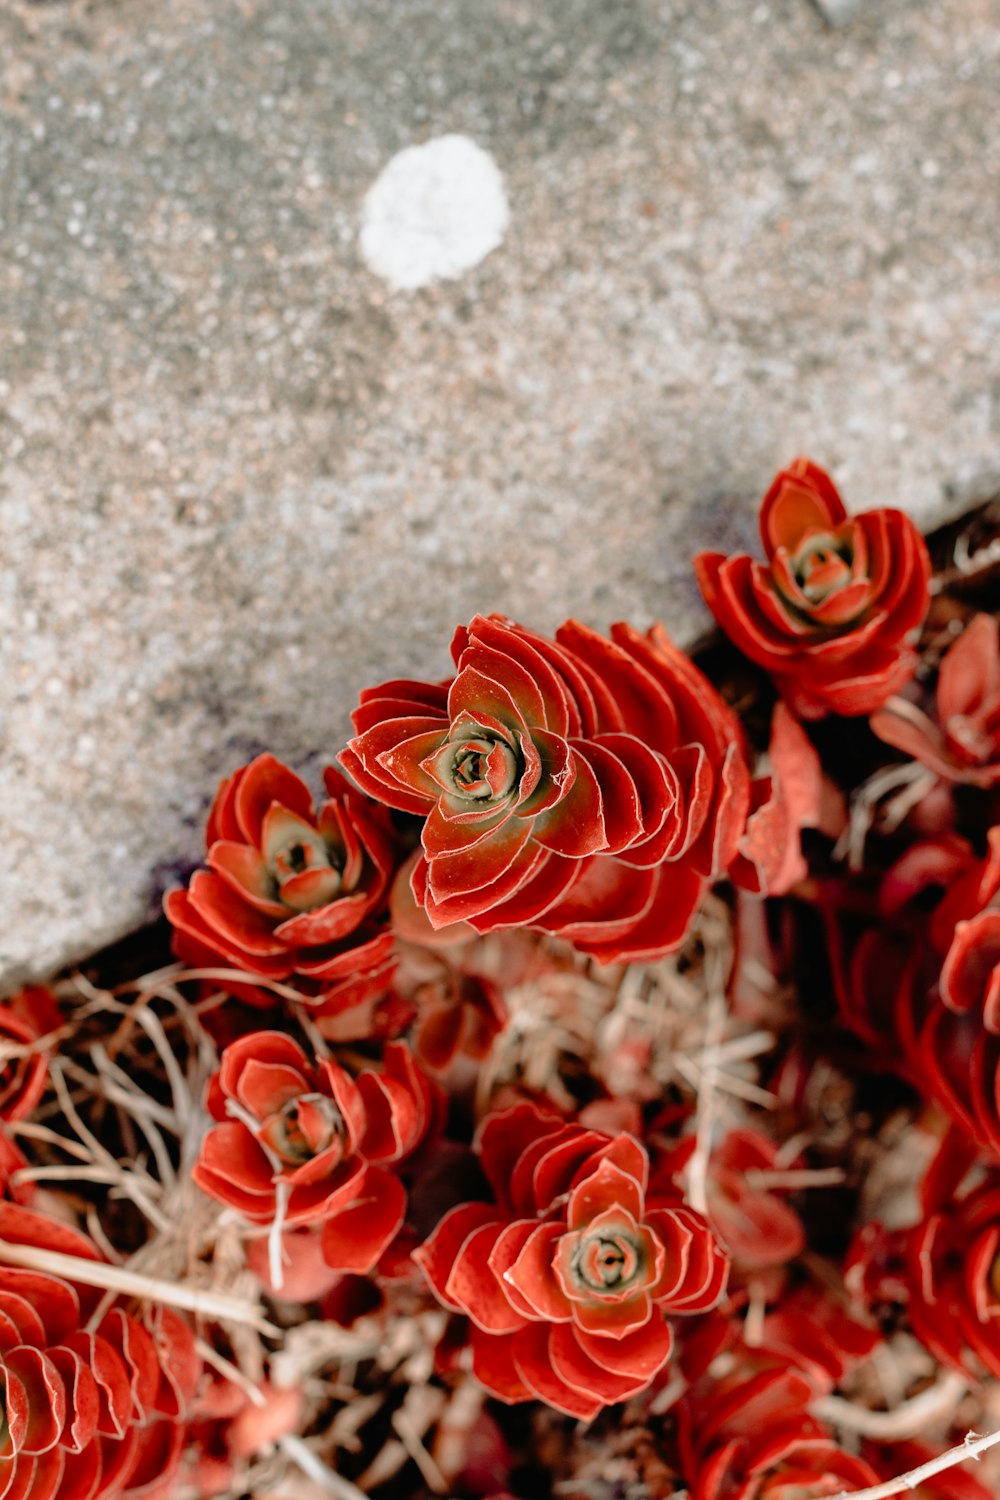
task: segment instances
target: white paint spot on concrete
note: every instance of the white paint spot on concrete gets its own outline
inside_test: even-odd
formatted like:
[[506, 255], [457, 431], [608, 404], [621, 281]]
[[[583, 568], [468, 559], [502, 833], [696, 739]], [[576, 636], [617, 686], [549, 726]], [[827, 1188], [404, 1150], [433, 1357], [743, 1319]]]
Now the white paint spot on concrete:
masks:
[[501, 244], [510, 219], [502, 176], [492, 157], [465, 135], [449, 134], [400, 151], [388, 163], [365, 196], [360, 244], [368, 268], [398, 289], [415, 290], [437, 279], [455, 279], [476, 265]]

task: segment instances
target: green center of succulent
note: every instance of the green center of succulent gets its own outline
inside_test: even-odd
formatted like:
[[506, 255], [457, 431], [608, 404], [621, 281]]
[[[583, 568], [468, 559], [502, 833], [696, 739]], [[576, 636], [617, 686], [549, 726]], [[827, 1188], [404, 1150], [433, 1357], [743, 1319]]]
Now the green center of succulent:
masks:
[[794, 558], [793, 571], [796, 583], [812, 604], [819, 604], [850, 582], [852, 577], [852, 555], [849, 546], [830, 536], [812, 537]]
[[579, 1282], [590, 1291], [599, 1294], [620, 1291], [633, 1282], [641, 1268], [641, 1256], [638, 1247], [624, 1234], [597, 1234], [583, 1239], [574, 1258], [573, 1268]]
[[292, 1099], [270, 1123], [267, 1135], [269, 1144], [288, 1164], [301, 1165], [329, 1148], [338, 1137], [343, 1137], [345, 1133], [344, 1120], [332, 1099], [319, 1094], [308, 1094]]
[[507, 795], [516, 783], [518, 771], [517, 758], [511, 748], [502, 741], [485, 737], [468, 739], [453, 743], [448, 771], [452, 792], [470, 801], [483, 801], [498, 800]]
[[344, 893], [343, 882], [344, 855], [319, 832], [297, 817], [281, 812], [270, 820], [265, 837], [263, 851], [274, 897], [295, 912], [309, 911], [326, 904]]

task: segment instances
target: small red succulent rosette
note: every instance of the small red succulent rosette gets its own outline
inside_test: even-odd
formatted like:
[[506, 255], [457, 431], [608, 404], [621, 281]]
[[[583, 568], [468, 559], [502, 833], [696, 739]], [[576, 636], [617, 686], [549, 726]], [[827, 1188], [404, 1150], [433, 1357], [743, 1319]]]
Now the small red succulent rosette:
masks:
[[570, 620], [549, 641], [500, 616], [476, 617], [451, 644], [457, 675], [445, 685], [397, 680], [363, 692], [353, 719], [357, 733], [340, 760], [365, 792], [392, 807], [423, 817], [423, 858], [413, 871], [413, 893], [435, 929], [464, 921], [480, 932], [527, 925], [561, 936], [603, 961], [648, 959], [678, 946], [710, 878], [730, 863], [746, 819], [750, 787], [738, 722], [712, 686], [657, 626], [645, 637], [626, 625], [614, 626], [611, 641]]
[[256, 1032], [231, 1044], [223, 1053], [220, 1069], [209, 1084], [208, 1110], [217, 1123], [207, 1134], [191, 1176], [204, 1191], [255, 1224], [273, 1224], [278, 1217], [288, 1230], [311, 1223], [322, 1227], [321, 1251], [328, 1267], [342, 1271], [369, 1272], [395, 1237], [404, 1219], [407, 1192], [394, 1169], [420, 1147], [438, 1116], [440, 1094], [416, 1066], [405, 1043], [386, 1043], [382, 1067], [363, 1070], [356, 1079], [329, 1057], [311, 1063], [295, 1040], [279, 1032]]
[[744, 554], [700, 553], [694, 563], [701, 590], [719, 625], [744, 655], [766, 669], [797, 714], [816, 719], [830, 713], [849, 716], [869, 714], [911, 678], [917, 661], [910, 640], [925, 617], [929, 603], [930, 563], [925, 543], [912, 521], [898, 509], [878, 509], [850, 518], [830, 477], [810, 460], [799, 458], [777, 476], [762, 503], [759, 522], [768, 564], [760, 564]]
[[649, 1161], [644, 1148], [631, 1135], [610, 1136], [548, 1116], [529, 1103], [490, 1116], [480, 1134], [481, 1161], [497, 1202], [464, 1204], [450, 1211], [414, 1255], [444, 1306], [469, 1317], [473, 1369], [483, 1386], [506, 1403], [536, 1399], [582, 1419], [645, 1388], [666, 1363], [674, 1342], [667, 1315], [702, 1312], [719, 1302], [725, 1287], [729, 1262], [705, 1221], [676, 1197], [645, 1200]]
[[850, 908], [860, 903], [853, 889], [833, 890], [828, 906], [833, 972], [843, 1018], [894, 1069], [906, 1073], [924, 1094], [935, 1101], [984, 1150], [1000, 1158], [1000, 827], [988, 832], [986, 856], [977, 859], [969, 845], [955, 834], [916, 842], [896, 862], [880, 881], [875, 904], [867, 892], [859, 897], [866, 916], [859, 924]]
[[[168, 892], [164, 907], [174, 930], [175, 950], [184, 961], [201, 966], [234, 966], [248, 974], [279, 981], [298, 976], [306, 1003], [316, 1003], [345, 987], [351, 1004], [361, 1004], [373, 984], [384, 987], [391, 970], [393, 938], [383, 918], [396, 857], [384, 811], [367, 802], [332, 768], [323, 773], [328, 797], [316, 812], [306, 783], [271, 755], [263, 754], [222, 782], [210, 812], [206, 832], [208, 868], [195, 872], [187, 889]], [[248, 986], [239, 991], [243, 998], [267, 1004], [273, 999]]]
[[919, 761], [947, 781], [991, 789], [1000, 779], [1000, 626], [994, 615], [976, 614], [942, 658], [936, 689], [935, 712], [933, 718], [906, 697], [892, 697], [871, 717], [871, 728], [883, 741]]
[[48, 1074], [48, 1050], [42, 1039], [59, 1028], [62, 1018], [55, 996], [45, 986], [27, 986], [0, 1002], [0, 1042], [6, 1054], [0, 1068], [0, 1121], [13, 1122], [29, 1116], [41, 1098]]
[[[780, 1305], [766, 1316], [752, 1346], [745, 1341], [738, 1319], [714, 1317], [701, 1333], [707, 1349], [695, 1363], [689, 1357], [685, 1369], [693, 1381], [676, 1409], [679, 1465], [689, 1483], [692, 1500], [814, 1500], [875, 1484], [877, 1476], [870, 1464], [841, 1448], [830, 1429], [809, 1410], [817, 1398], [829, 1394], [855, 1365], [869, 1356], [881, 1339], [878, 1330], [847, 1315], [836, 1302], [815, 1287], [805, 1285], [782, 1298]], [[726, 1373], [708, 1372], [715, 1354], [725, 1352]]]
[[700, 1414], [698, 1452], [689, 1467], [691, 1500], [818, 1500], [877, 1484], [879, 1476], [864, 1459], [842, 1449], [827, 1426], [808, 1415], [805, 1404], [813, 1392], [793, 1371], [766, 1371], [728, 1390], [720, 1390], [711, 1413]]
[[981, 1374], [976, 1362], [994, 1376], [1000, 1378], [1000, 1176], [993, 1172], [983, 1184], [962, 1196], [954, 1195], [938, 1205], [928, 1206], [920, 1223], [902, 1235], [902, 1258], [908, 1291], [907, 1314], [912, 1331], [939, 1362], [975, 1379]]
[[[90, 1326], [102, 1294], [57, 1276], [0, 1264], [0, 1375], [5, 1419], [0, 1437], [0, 1495], [25, 1500], [166, 1500], [172, 1491], [186, 1441], [186, 1426], [202, 1368], [191, 1330], [175, 1313], [161, 1308], [148, 1326], [115, 1305], [103, 1313], [95, 1329]], [[97, 1262], [101, 1258], [94, 1243], [78, 1232], [22, 1207], [0, 1202], [0, 1240]]]

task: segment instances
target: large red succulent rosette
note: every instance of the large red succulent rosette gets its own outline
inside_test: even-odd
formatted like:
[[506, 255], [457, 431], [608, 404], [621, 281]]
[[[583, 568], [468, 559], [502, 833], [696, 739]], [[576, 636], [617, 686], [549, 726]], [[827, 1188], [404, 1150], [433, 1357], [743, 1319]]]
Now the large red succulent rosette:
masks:
[[716, 1305], [725, 1289], [728, 1261], [707, 1223], [677, 1196], [646, 1199], [649, 1157], [632, 1135], [605, 1136], [522, 1104], [489, 1117], [482, 1129], [479, 1146], [482, 1166], [495, 1195], [495, 1204], [464, 1203], [447, 1214], [415, 1256], [443, 1305], [468, 1316], [474, 1373], [486, 1388], [506, 1403], [537, 1399], [579, 1418], [591, 1418], [602, 1408], [644, 1389], [667, 1362], [674, 1342], [667, 1316], [701, 1312]]
[[804, 717], [870, 714], [912, 677], [917, 661], [911, 638], [927, 614], [930, 564], [926, 546], [914, 523], [899, 509], [878, 509], [850, 518], [830, 477], [810, 460], [799, 458], [777, 476], [760, 506], [760, 530], [768, 562], [763, 565], [742, 554], [702, 553], [694, 561], [703, 595], [721, 627], [743, 654], [766, 669], [797, 713]]
[[733, 857], [748, 811], [749, 780], [737, 721], [712, 686], [657, 626], [644, 637], [625, 624], [613, 627], [611, 641], [571, 620], [550, 641], [500, 616], [476, 617], [451, 644], [457, 675], [445, 685], [397, 680], [363, 692], [353, 719], [357, 733], [340, 760], [366, 793], [390, 806], [423, 817], [423, 858], [412, 875], [414, 893], [435, 928], [464, 920], [479, 932], [524, 925], [556, 934], [603, 961], [637, 961], [666, 953], [680, 943], [708, 883]]
[[[263, 754], [222, 782], [210, 811], [206, 831], [208, 869], [196, 871], [187, 889], [168, 892], [164, 906], [175, 933], [175, 950], [184, 961], [200, 966], [233, 966], [252, 976], [279, 981], [300, 978], [303, 998], [312, 1004], [357, 1005], [385, 987], [391, 974], [393, 937], [383, 918], [396, 857], [392, 837], [382, 810], [366, 802], [331, 767], [323, 774], [328, 798], [316, 811], [306, 783], [270, 754]], [[238, 987], [241, 998], [266, 1006], [274, 997], [250, 984]]]
[[[190, 1328], [169, 1309], [160, 1309], [149, 1326], [115, 1305], [100, 1313], [101, 1293], [57, 1276], [4, 1264], [0, 1252], [0, 1372], [5, 1420], [0, 1438], [0, 1493], [10, 1500], [163, 1500], [174, 1490], [201, 1368]], [[95, 1245], [83, 1235], [40, 1214], [0, 1202], [0, 1240], [93, 1262], [101, 1260]]]

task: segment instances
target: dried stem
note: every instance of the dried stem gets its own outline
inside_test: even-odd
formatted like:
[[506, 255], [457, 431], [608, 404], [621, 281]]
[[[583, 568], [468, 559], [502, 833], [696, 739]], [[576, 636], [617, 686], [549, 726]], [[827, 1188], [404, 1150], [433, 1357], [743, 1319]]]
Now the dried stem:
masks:
[[961, 1443], [921, 1465], [889, 1481], [857, 1491], [841, 1491], [834, 1500], [886, 1500], [905, 1491], [912, 1491], [926, 1480], [958, 1464], [971, 1459], [978, 1461], [980, 1455], [1000, 1442], [1000, 1430], [984, 1436], [969, 1432]]
[[707, 1211], [707, 1172], [711, 1146], [712, 1127], [716, 1111], [715, 1091], [719, 1069], [718, 1056], [726, 1014], [725, 993], [720, 987], [710, 997], [704, 1050], [701, 1063], [701, 1073], [698, 1096], [695, 1150], [690, 1160], [688, 1172], [688, 1198], [692, 1208], [704, 1215]]
[[262, 1316], [257, 1307], [225, 1293], [182, 1285], [102, 1263], [34, 1246], [0, 1240], [0, 1262], [40, 1272], [124, 1296], [176, 1307], [207, 1318], [245, 1324], [267, 1334], [277, 1335], [280, 1331]]
[[306, 1476], [339, 1500], [366, 1500], [364, 1493], [355, 1485], [332, 1470], [314, 1453], [300, 1437], [286, 1436], [279, 1440], [279, 1446], [284, 1454], [296, 1464]]

